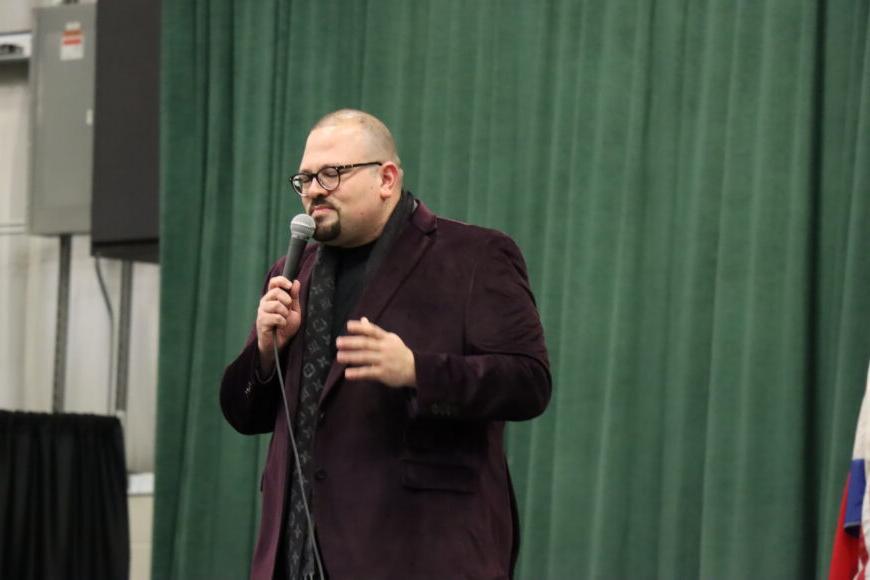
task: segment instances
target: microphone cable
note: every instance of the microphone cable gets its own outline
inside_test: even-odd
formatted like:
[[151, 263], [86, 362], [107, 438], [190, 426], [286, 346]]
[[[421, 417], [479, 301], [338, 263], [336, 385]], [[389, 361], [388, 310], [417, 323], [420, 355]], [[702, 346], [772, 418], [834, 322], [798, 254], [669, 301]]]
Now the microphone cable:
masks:
[[[301, 491], [303, 505], [307, 523], [309, 539], [314, 555], [320, 580], [326, 580], [319, 548], [312, 518], [308, 503], [306, 489], [302, 475], [298, 451], [290, 417], [289, 408], [284, 385], [283, 376], [277, 344], [278, 340], [277, 329], [273, 329], [273, 347], [276, 369], [279, 380], [281, 396], [289, 435], [289, 439], [294, 459], [294, 469]], [[286, 540], [290, 536], [288, 530]]]

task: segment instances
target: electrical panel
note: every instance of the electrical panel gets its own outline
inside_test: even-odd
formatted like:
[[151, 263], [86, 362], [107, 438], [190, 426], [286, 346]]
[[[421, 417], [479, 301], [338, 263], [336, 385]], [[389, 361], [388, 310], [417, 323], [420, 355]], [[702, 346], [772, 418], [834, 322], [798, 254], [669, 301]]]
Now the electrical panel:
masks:
[[69, 4], [34, 9], [34, 30], [32, 38], [31, 90], [30, 194], [28, 208], [28, 229], [31, 234], [48, 235], [86, 233], [90, 232], [93, 146], [96, 32], [96, 6], [92, 4]]

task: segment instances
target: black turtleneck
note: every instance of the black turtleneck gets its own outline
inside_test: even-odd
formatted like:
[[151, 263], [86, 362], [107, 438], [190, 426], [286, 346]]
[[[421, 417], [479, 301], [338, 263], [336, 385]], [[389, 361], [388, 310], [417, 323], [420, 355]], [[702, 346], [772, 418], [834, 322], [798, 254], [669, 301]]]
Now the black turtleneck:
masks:
[[366, 265], [375, 243], [374, 241], [362, 246], [351, 248], [336, 248], [339, 257], [337, 262], [332, 327], [332, 338], [333, 352], [335, 349], [335, 339], [346, 332], [346, 324], [353, 308], [354, 308], [359, 300], [364, 285]]

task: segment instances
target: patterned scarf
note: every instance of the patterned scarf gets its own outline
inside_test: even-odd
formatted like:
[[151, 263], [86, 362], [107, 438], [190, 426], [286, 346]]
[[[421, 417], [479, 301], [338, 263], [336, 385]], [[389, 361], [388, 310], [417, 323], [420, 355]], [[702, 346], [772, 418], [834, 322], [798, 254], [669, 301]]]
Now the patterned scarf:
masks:
[[[294, 432], [299, 455], [299, 460], [306, 497], [311, 507], [311, 473], [320, 397], [331, 365], [333, 355], [331, 334], [338, 254], [336, 249], [320, 244], [309, 288], [303, 338], [305, 347], [302, 362], [302, 369]], [[285, 517], [285, 530], [284, 541], [287, 548], [287, 568], [291, 580], [315, 578], [316, 572], [312, 540], [309, 536], [299, 480], [292, 471], [293, 460], [291, 453], [290, 490]], [[395, 239], [407, 223], [417, 204], [410, 192], [403, 192], [397, 205], [387, 222], [367, 261], [363, 291], [385, 257]]]

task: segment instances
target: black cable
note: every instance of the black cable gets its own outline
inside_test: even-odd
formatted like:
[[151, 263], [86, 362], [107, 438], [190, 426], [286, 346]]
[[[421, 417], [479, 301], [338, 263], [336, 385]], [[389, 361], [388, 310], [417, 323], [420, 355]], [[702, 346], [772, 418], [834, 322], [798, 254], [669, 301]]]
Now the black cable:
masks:
[[295, 465], [293, 470], [296, 474], [301, 492], [303, 505], [308, 527], [309, 538], [312, 545], [319, 574], [321, 580], [326, 580], [317, 541], [315, 534], [313, 522], [308, 504], [305, 486], [302, 477], [297, 446], [295, 440], [289, 412], [289, 408], [284, 387], [283, 374], [281, 367], [279, 354], [277, 345], [278, 341], [277, 330], [273, 330], [273, 346], [276, 369], [276, 373], [278, 376], [288, 432]]

